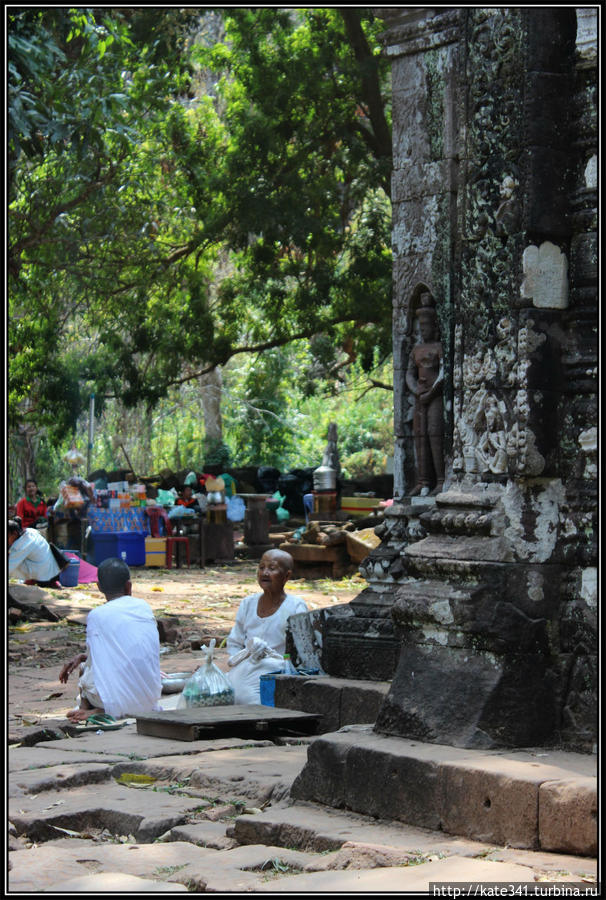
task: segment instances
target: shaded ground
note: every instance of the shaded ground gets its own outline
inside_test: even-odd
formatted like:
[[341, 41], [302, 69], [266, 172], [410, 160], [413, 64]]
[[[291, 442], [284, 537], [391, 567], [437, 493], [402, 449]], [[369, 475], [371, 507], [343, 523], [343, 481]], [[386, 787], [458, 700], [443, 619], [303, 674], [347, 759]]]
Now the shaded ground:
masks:
[[[88, 612], [105, 601], [95, 585], [80, 585], [74, 588], [46, 589], [45, 604], [64, 617], [58, 622], [23, 622], [8, 629], [8, 672], [10, 680], [8, 711], [9, 734], [18, 740], [22, 729], [64, 716], [73, 705], [77, 691], [77, 679], [73, 675], [67, 685], [59, 684], [58, 675], [63, 663], [85, 648], [85, 626]], [[244, 597], [258, 589], [256, 581], [256, 561], [237, 561], [232, 564], [203, 569], [172, 569], [132, 568], [133, 594], [146, 600], [160, 619], [176, 617], [162, 647], [162, 669], [168, 672], [196, 670], [200, 654], [191, 648], [215, 638], [218, 649], [231, 629], [239, 604]], [[288, 583], [288, 591], [301, 595], [311, 610], [348, 602], [367, 584], [357, 575], [339, 581], [295, 579]], [[226, 667], [226, 652], [219, 649], [215, 658], [221, 669]]]
[[[499, 882], [564, 881], [596, 886], [596, 859], [499, 846], [409, 825], [290, 799], [290, 785], [306, 763], [308, 746], [314, 737], [256, 740], [236, 738], [186, 742], [140, 735], [131, 719], [119, 731], [95, 731], [72, 736], [57, 728], [76, 698], [76, 679], [62, 686], [57, 679], [62, 663], [84, 647], [86, 613], [104, 600], [93, 585], [46, 592], [41, 602], [63, 616], [59, 622], [27, 622], [8, 629], [9, 713], [8, 892], [147, 892], [151, 891], [320, 893], [428, 892], [430, 882], [480, 881]], [[172, 633], [162, 647], [162, 667], [167, 671], [194, 671], [200, 655], [191, 647], [214, 636], [219, 644], [229, 631], [241, 598], [256, 588], [254, 562], [240, 562], [204, 570], [133, 569], [134, 593], [150, 602], [159, 619], [174, 617]], [[334, 581], [294, 580], [288, 588], [302, 596], [311, 609], [349, 602], [366, 584], [357, 577]], [[216, 661], [224, 669], [227, 653], [219, 648]]]

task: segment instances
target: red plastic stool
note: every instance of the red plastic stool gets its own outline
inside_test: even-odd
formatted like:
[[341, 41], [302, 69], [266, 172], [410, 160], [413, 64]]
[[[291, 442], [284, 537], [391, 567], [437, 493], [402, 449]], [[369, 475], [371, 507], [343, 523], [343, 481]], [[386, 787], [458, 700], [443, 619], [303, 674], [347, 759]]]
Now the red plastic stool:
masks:
[[171, 536], [166, 536], [166, 566], [168, 569], [172, 568], [173, 545], [181, 543], [185, 544], [187, 563], [189, 569], [191, 567], [190, 562], [189, 540], [187, 536]]

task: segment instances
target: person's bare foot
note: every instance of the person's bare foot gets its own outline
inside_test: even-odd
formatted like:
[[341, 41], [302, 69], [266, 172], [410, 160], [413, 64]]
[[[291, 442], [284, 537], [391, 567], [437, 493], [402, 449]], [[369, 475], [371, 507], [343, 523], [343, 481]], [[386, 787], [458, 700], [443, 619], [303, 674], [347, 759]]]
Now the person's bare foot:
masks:
[[68, 711], [67, 716], [71, 723], [75, 724], [81, 722], [85, 722], [90, 716], [104, 713], [104, 709], [88, 707], [86, 708], [76, 708]]

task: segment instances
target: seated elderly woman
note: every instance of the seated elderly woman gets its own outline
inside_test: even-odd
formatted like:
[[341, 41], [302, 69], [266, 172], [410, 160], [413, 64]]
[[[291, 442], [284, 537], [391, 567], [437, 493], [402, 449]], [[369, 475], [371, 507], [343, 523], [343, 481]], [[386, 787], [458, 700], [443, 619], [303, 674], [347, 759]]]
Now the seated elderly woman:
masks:
[[285, 649], [287, 619], [293, 614], [307, 612], [307, 606], [301, 598], [284, 591], [284, 586], [292, 574], [294, 563], [292, 557], [285, 551], [275, 549], [266, 552], [262, 557], [258, 569], [258, 583], [262, 590], [243, 599], [238, 610], [233, 628], [227, 638], [226, 645], [230, 658], [228, 662], [230, 669], [228, 674], [234, 691], [236, 704], [260, 704], [260, 676], [280, 669]]
[[49, 543], [36, 529], [30, 528], [23, 529], [20, 518], [16, 516], [8, 522], [9, 577], [20, 579], [44, 587], [60, 587], [57, 581], [61, 569], [54, 556]]

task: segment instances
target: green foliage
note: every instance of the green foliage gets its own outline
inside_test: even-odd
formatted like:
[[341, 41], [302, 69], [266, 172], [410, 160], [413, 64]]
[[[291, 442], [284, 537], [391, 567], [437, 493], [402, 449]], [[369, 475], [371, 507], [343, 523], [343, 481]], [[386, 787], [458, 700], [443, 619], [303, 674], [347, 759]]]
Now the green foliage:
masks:
[[386, 455], [379, 450], [368, 448], [356, 452], [346, 457], [342, 460], [342, 466], [344, 477], [351, 479], [385, 473]]
[[[165, 410], [171, 384], [182, 385], [214, 365], [223, 365], [241, 353], [260, 353], [244, 377], [242, 401], [233, 405], [226, 443], [238, 459], [271, 458], [285, 463], [300, 451], [301, 427], [291, 399], [299, 388], [310, 399], [353, 361], [366, 373], [389, 354], [391, 342], [390, 151], [387, 61], [380, 57], [377, 37], [383, 26], [365, 8], [322, 9], [232, 8], [221, 10], [142, 8], [16, 8], [8, 13], [9, 231], [9, 421], [13, 430], [27, 421], [37, 424], [56, 443], [79, 430], [93, 389], [99, 410], [118, 402], [123, 410]], [[174, 415], [175, 431], [154, 426], [139, 463], [162, 460], [169, 466], [202, 453], [202, 429]], [[308, 338], [313, 342], [292, 383], [281, 347]], [[108, 463], [116, 450], [107, 442], [104, 451]]]

